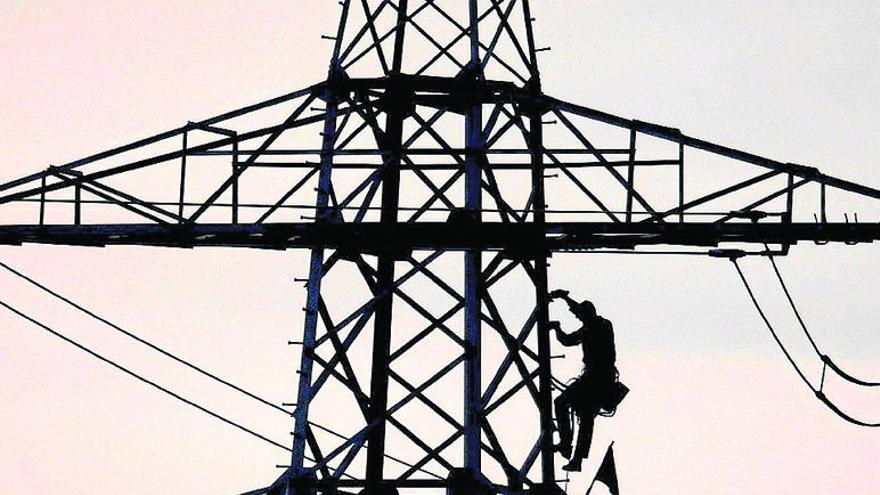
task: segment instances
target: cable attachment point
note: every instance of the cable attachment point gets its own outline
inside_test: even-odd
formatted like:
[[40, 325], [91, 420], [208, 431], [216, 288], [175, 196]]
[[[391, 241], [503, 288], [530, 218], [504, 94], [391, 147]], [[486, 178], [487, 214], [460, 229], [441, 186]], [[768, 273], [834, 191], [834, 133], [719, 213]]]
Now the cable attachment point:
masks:
[[875, 387], [880, 386], [880, 382], [869, 382], [858, 378], [840, 368], [827, 354], [821, 354], [820, 356], [823, 363], [823, 376], [824, 374], [824, 369], [826, 366], [832, 369], [837, 375], [853, 384], [868, 387]]
[[729, 212], [729, 216], [733, 218], [747, 219], [754, 223], [766, 218], [770, 215], [768, 212], [757, 210], [737, 210]]
[[710, 249], [707, 253], [710, 257], [721, 258], [725, 258], [734, 261], [747, 255], [745, 251], [737, 249]]

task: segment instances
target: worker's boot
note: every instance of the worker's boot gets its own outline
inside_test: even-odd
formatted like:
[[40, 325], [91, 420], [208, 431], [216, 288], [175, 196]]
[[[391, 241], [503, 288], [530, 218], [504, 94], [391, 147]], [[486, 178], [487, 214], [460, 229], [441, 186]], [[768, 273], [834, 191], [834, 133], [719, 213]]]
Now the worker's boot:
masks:
[[562, 470], [570, 472], [577, 472], [581, 471], [582, 466], [581, 465], [582, 461], [580, 457], [576, 457], [569, 462], [569, 463], [562, 467]]

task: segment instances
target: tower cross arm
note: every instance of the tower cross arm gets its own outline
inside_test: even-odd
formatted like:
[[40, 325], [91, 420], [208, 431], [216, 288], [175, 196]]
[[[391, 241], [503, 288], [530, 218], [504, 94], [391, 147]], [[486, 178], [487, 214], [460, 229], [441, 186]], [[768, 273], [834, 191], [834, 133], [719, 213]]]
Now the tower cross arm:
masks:
[[880, 223], [765, 223], [743, 222], [710, 223], [704, 222], [680, 223], [566, 222], [545, 223], [542, 227], [533, 224], [483, 223], [477, 230], [443, 222], [429, 222], [386, 224], [367, 222], [356, 224], [308, 223], [226, 224], [201, 224], [186, 226], [154, 224], [109, 224], [44, 226], [36, 225], [20, 225], [0, 226], [0, 245], [19, 245], [28, 243], [88, 246], [135, 245], [190, 248], [195, 247], [228, 247], [266, 249], [290, 249], [319, 247], [356, 249], [368, 253], [389, 251], [446, 249], [451, 250], [482, 249], [492, 251], [506, 251], [526, 255], [551, 251], [582, 251], [596, 249], [630, 249], [643, 246], [715, 247], [725, 243], [794, 244], [801, 241], [858, 243], [880, 241]]
[[686, 135], [676, 128], [626, 118], [588, 107], [548, 97], [548, 105], [556, 110], [619, 127], [628, 129], [728, 158], [777, 171], [871, 198], [880, 199], [880, 189], [824, 174], [815, 167], [781, 162], [744, 151]]

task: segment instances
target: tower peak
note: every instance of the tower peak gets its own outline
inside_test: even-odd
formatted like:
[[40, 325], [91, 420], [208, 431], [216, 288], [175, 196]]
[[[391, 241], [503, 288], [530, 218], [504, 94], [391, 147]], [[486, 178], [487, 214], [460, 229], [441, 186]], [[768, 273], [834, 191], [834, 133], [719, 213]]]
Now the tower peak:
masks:
[[539, 78], [529, 0], [362, 0], [340, 0], [341, 14], [336, 36], [328, 37], [335, 41], [330, 66], [332, 72], [343, 72], [352, 77], [361, 78], [380, 77], [401, 74], [454, 77], [465, 71], [476, 71], [480, 78], [513, 82], [519, 85], [535, 84]]

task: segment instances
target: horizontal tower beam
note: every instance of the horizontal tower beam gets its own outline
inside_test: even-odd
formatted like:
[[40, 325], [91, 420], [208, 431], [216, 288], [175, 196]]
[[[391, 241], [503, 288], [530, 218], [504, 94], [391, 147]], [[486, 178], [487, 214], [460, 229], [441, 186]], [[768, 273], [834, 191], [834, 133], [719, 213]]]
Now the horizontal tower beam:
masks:
[[794, 244], [800, 241], [858, 243], [880, 240], [880, 224], [874, 223], [660, 223], [576, 222], [547, 223], [544, 229], [532, 224], [484, 223], [476, 227], [452, 223], [426, 222], [422, 223], [383, 225], [376, 223], [342, 224], [287, 223], [260, 224], [200, 224], [189, 226], [146, 224], [80, 225], [24, 225], [0, 226], [0, 244], [17, 245], [28, 243], [90, 246], [135, 245], [190, 248], [203, 246], [278, 249], [323, 247], [368, 252], [406, 251], [428, 249], [478, 249], [494, 251], [509, 250], [526, 254], [531, 253], [609, 248], [624, 249], [654, 245], [714, 247], [723, 243]]

